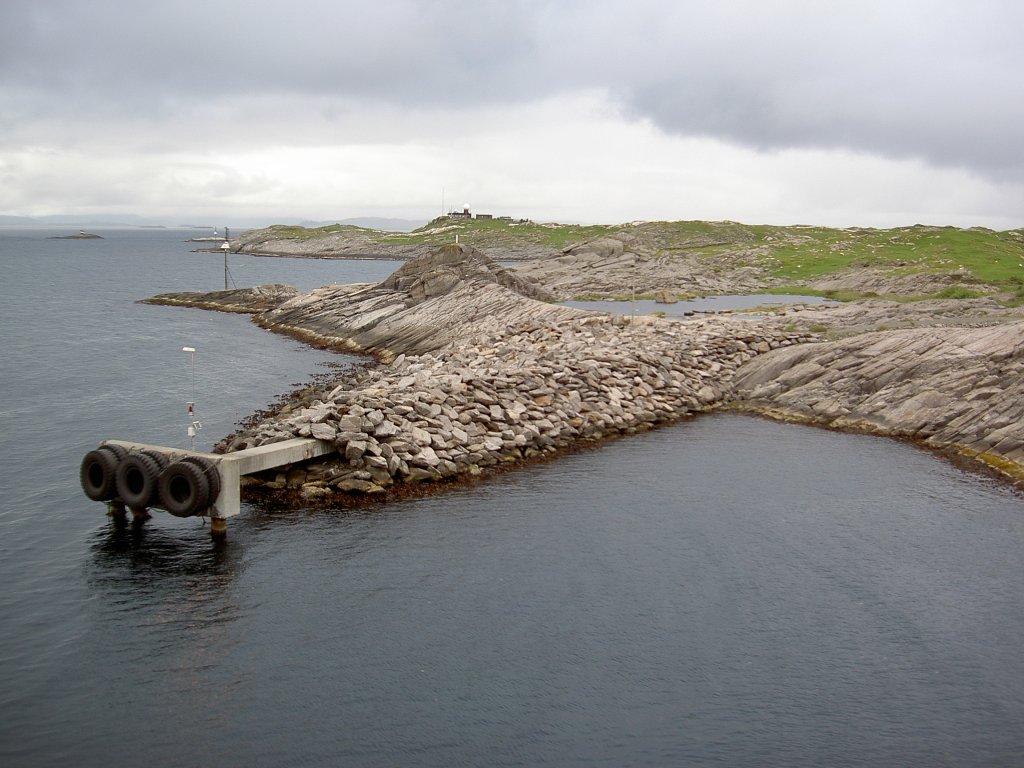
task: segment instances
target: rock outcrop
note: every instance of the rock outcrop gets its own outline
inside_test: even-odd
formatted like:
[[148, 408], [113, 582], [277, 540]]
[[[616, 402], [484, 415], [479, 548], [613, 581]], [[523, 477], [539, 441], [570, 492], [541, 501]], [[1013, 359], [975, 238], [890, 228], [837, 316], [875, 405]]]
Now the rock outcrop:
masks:
[[918, 440], [929, 446], [974, 456], [1017, 480], [1024, 480], [1024, 321], [985, 327], [934, 327], [867, 333], [835, 341], [776, 351], [748, 363], [738, 372], [735, 382], [737, 399], [746, 407], [773, 415], [844, 429], [859, 429]]
[[162, 294], [140, 301], [146, 303], [176, 306], [183, 306], [237, 313], [256, 314], [274, 308], [299, 295], [298, 289], [293, 286], [281, 284], [267, 284], [249, 288], [224, 290], [199, 293], [183, 292]]
[[428, 245], [378, 242], [359, 232], [351, 232], [318, 238], [300, 238], [277, 236], [265, 229], [239, 236], [232, 245], [232, 252], [243, 253], [259, 256], [280, 256], [296, 258], [361, 259], [369, 258], [409, 260], [428, 255], [432, 249]]
[[603, 237], [567, 248], [561, 255], [530, 261], [515, 266], [516, 273], [543, 285], [564, 300], [585, 294], [619, 296], [631, 292], [644, 295], [663, 290], [684, 295], [754, 292], [769, 282], [764, 271], [749, 267], [724, 265], [714, 270], [708, 269], [695, 252], [678, 251], [672, 252], [653, 250], [624, 234], [614, 237]]
[[1024, 307], [1007, 307], [990, 298], [973, 299], [940, 299], [910, 302], [900, 302], [877, 299], [840, 303], [790, 305], [774, 310], [774, 318], [784, 319], [790, 327], [827, 333], [836, 337], [876, 331], [886, 331], [907, 328], [943, 326], [980, 327], [1024, 320]]
[[431, 255], [405, 265], [382, 283], [322, 287], [258, 315], [256, 321], [266, 328], [344, 350], [370, 353], [386, 361], [398, 354], [429, 352], [466, 336], [499, 331], [517, 323], [529, 321], [565, 322], [589, 316], [588, 312], [543, 302], [551, 296], [546, 291], [501, 267], [476, 250], [464, 245], [453, 244], [440, 248]]
[[878, 269], [856, 268], [834, 273], [827, 276], [803, 281], [807, 287], [820, 291], [846, 292], [866, 295], [917, 296], [937, 294], [950, 287], [962, 287], [978, 293], [995, 292], [997, 288], [993, 286], [971, 281], [970, 274], [964, 271], [958, 271], [938, 273], [919, 273], [901, 274]]

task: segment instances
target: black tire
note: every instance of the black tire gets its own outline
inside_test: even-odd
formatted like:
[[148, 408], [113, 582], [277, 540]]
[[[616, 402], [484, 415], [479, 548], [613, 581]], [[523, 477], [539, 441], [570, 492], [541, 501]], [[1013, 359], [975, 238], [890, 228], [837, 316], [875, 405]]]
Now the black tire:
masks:
[[117, 494], [126, 506], [136, 510], [148, 508], [154, 504], [157, 498], [157, 491], [160, 468], [157, 462], [152, 457], [142, 453], [132, 453], [121, 461], [117, 469], [116, 478]]
[[80, 480], [82, 488], [88, 498], [94, 501], [111, 501], [117, 496], [116, 477], [119, 461], [118, 455], [107, 447], [101, 447], [87, 453], [83, 459], [80, 468]]
[[188, 461], [179, 461], [170, 465], [160, 474], [159, 483], [160, 507], [178, 517], [191, 517], [204, 511], [210, 506], [209, 493], [209, 484], [202, 468], [196, 464]]
[[105, 450], [113, 452], [119, 462], [128, 456], [130, 452], [128, 449], [116, 444], [109, 443], [105, 443], [99, 447]]
[[154, 450], [144, 450], [139, 452], [154, 459], [158, 466], [161, 473], [171, 463], [171, 459], [162, 452]]
[[184, 456], [181, 461], [194, 464], [202, 469], [208, 483], [209, 492], [208, 495], [208, 506], [212, 506], [216, 501], [219, 495], [221, 487], [220, 475], [215, 463], [203, 456]]

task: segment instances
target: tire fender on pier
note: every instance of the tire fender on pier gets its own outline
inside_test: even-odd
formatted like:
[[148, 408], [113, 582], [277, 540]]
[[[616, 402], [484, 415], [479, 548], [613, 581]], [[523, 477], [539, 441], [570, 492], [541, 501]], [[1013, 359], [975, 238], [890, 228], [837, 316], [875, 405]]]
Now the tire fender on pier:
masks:
[[208, 483], [209, 492], [207, 504], [211, 507], [217, 499], [221, 490], [221, 485], [220, 474], [215, 463], [207, 458], [200, 456], [185, 456], [180, 460], [185, 462], [192, 463], [201, 468]]
[[117, 495], [116, 476], [120, 460], [122, 456], [110, 446], [104, 446], [88, 452], [83, 459], [80, 468], [80, 480], [82, 488], [88, 498], [94, 501], [112, 501]]
[[130, 509], [144, 509], [154, 505], [157, 499], [157, 489], [160, 472], [160, 463], [147, 453], [130, 453], [117, 467], [116, 476], [117, 495]]
[[159, 490], [160, 506], [177, 517], [190, 517], [205, 511], [211, 504], [210, 485], [203, 467], [197, 462], [190, 460], [181, 460], [171, 464], [159, 475]]

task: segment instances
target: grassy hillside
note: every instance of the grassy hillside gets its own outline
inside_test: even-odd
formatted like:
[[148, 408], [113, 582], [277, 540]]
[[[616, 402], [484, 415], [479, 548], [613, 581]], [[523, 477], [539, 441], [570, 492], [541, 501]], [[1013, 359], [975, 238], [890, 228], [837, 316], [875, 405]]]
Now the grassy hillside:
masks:
[[959, 271], [981, 283], [1001, 284], [1024, 275], [1024, 231], [996, 232], [991, 230], [915, 226], [887, 230], [853, 229], [750, 227], [758, 233], [759, 241], [767, 245], [776, 264], [772, 272], [780, 278], [797, 280], [814, 277], [851, 267], [877, 267], [906, 272], [947, 272]]
[[481, 249], [512, 249], [541, 257], [602, 236], [625, 239], [628, 250], [666, 260], [684, 256], [706, 262], [710, 270], [753, 267], [779, 284], [792, 285], [856, 268], [873, 268], [893, 275], [930, 273], [954, 276], [967, 294], [972, 284], [990, 285], [1024, 298], [1024, 229], [1000, 232], [979, 228], [915, 226], [890, 229], [747, 225], [731, 222], [643, 222], [615, 225], [570, 225], [501, 220], [450, 220], [441, 217], [410, 233], [385, 232], [338, 224], [315, 228], [278, 226], [262, 231], [263, 236], [285, 239], [357, 238], [378, 244], [438, 246], [458, 239]]

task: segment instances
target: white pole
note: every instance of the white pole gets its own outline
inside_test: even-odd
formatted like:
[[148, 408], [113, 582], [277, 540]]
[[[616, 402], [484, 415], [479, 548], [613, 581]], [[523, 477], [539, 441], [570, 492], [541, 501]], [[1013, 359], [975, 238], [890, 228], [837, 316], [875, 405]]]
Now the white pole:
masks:
[[195, 418], [195, 353], [196, 351], [194, 347], [184, 346], [182, 351], [190, 354], [191, 358], [192, 380], [192, 399], [187, 403], [190, 420], [190, 424], [187, 431], [190, 439], [191, 450], [195, 450], [195, 440], [196, 430], [202, 426]]
[[182, 348], [182, 352], [190, 353], [191, 357], [192, 381], [192, 401], [193, 405], [195, 401], [195, 348], [186, 346]]

